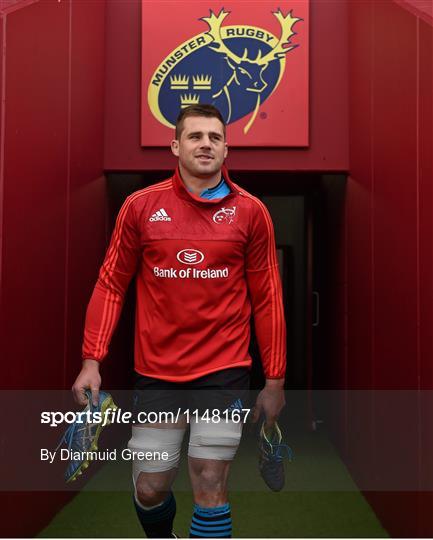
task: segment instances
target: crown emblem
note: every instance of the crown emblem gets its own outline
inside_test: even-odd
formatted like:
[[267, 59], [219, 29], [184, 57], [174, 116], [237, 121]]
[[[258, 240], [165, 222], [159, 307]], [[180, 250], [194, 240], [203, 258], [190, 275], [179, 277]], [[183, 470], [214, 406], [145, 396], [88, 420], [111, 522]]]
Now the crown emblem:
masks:
[[211, 88], [212, 76], [208, 75], [196, 75], [198, 76], [193, 76], [193, 88], [196, 90], [210, 90]]
[[183, 75], [175, 75], [170, 77], [171, 90], [179, 90], [188, 89], [189, 83], [189, 76]]
[[199, 95], [195, 94], [185, 94], [180, 96], [181, 107], [182, 109], [187, 107], [191, 105], [195, 105], [199, 103], [200, 97]]

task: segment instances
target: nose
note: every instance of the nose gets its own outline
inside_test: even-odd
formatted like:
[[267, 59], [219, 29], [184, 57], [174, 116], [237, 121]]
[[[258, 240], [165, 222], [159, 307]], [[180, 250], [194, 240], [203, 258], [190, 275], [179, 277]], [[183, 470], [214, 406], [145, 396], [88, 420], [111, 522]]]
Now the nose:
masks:
[[267, 84], [263, 81], [255, 81], [253, 84], [254, 89], [260, 92], [261, 91], [262, 91], [266, 88]]
[[205, 148], [210, 148], [211, 144], [210, 139], [208, 135], [204, 135], [202, 138], [201, 143], [202, 143], [201, 146]]

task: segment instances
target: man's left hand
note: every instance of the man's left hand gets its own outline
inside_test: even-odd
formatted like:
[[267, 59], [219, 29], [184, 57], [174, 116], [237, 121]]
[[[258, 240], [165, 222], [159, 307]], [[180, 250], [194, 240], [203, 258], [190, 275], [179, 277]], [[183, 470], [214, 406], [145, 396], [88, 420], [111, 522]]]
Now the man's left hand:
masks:
[[263, 412], [265, 416], [265, 426], [268, 428], [273, 426], [285, 404], [284, 387], [284, 379], [267, 379], [265, 386], [258, 396], [254, 409], [252, 418], [252, 422], [257, 422]]

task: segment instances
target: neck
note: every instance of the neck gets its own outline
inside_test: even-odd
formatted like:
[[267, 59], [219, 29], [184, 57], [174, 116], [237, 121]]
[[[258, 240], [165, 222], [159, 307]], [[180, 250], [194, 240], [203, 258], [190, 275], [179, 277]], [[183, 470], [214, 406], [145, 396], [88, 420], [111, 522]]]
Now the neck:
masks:
[[184, 183], [188, 190], [196, 195], [200, 195], [204, 190], [212, 188], [218, 185], [221, 179], [222, 175], [221, 170], [217, 171], [217, 172], [210, 176], [199, 177], [191, 175], [179, 162], [179, 169], [181, 177]]

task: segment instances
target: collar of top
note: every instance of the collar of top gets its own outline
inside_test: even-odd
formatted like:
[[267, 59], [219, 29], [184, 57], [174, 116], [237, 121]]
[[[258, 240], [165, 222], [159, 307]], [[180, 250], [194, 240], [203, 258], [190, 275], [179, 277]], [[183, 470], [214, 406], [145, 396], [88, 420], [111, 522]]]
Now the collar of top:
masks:
[[222, 198], [210, 199], [204, 199], [188, 191], [180, 175], [179, 167], [177, 167], [172, 178], [173, 186], [176, 193], [179, 197], [185, 200], [196, 204], [205, 206], [218, 204], [222, 201], [235, 196], [239, 191], [235, 184], [230, 180], [227, 168], [223, 164], [221, 171], [223, 177], [231, 192]]

